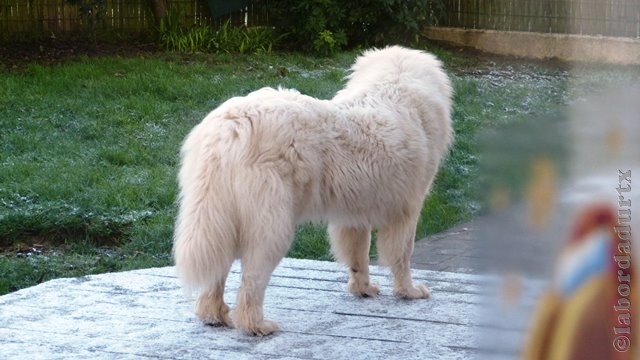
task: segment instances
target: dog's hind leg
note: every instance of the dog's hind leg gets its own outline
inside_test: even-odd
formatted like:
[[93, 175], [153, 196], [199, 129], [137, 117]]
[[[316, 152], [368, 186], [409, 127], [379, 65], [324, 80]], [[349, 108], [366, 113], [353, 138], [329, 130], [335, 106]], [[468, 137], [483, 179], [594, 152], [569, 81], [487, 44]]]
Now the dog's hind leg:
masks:
[[[226, 199], [220, 196], [224, 191], [215, 192], [210, 189], [221, 186], [219, 180], [213, 186], [214, 179], [209, 175], [215, 171], [206, 167], [185, 166], [181, 173], [181, 200], [175, 232], [173, 253], [177, 271], [188, 293], [195, 289], [203, 290], [196, 304], [196, 316], [206, 324], [228, 326], [232, 325], [229, 315], [229, 307], [224, 303], [223, 296], [226, 279], [236, 253], [236, 239], [237, 235], [235, 219], [231, 217], [225, 205]], [[205, 162], [210, 165], [215, 162]]]
[[413, 251], [416, 226], [418, 215], [415, 216], [402, 218], [398, 221], [387, 224], [379, 229], [377, 243], [377, 248], [382, 262], [390, 267], [394, 277], [394, 295], [399, 297], [408, 299], [427, 298], [430, 296], [430, 291], [425, 285], [419, 284], [414, 286], [411, 275], [410, 264], [410, 259]]
[[288, 200], [290, 195], [283, 186], [277, 180], [275, 184], [267, 184], [247, 197], [247, 203], [242, 211], [245, 215], [240, 253], [242, 268], [242, 281], [237, 297], [236, 306], [233, 316], [235, 326], [249, 334], [260, 336], [268, 335], [278, 330], [278, 326], [275, 322], [264, 319], [263, 306], [265, 292], [272, 273], [291, 245], [295, 228], [294, 224], [292, 203]]
[[[181, 218], [176, 227], [176, 242], [174, 248], [174, 255], [177, 269], [188, 289], [198, 288], [203, 290], [196, 303], [196, 315], [204, 323], [217, 326], [232, 326], [232, 322], [229, 317], [229, 307], [224, 303], [223, 296], [227, 275], [234, 259], [235, 245], [235, 238], [232, 223], [223, 216], [214, 217], [210, 215], [210, 211], [219, 214], [225, 214], [222, 210], [216, 211], [215, 203], [206, 203], [203, 209], [189, 211], [188, 204], [183, 204], [181, 211]], [[192, 216], [183, 216], [185, 211]]]
[[229, 306], [225, 303], [223, 298], [226, 279], [230, 266], [227, 266], [225, 272], [219, 279], [213, 287], [202, 292], [197, 300], [196, 309], [196, 314], [198, 318], [206, 324], [214, 326], [225, 326], [232, 327], [233, 323], [229, 315]]
[[345, 263], [349, 268], [350, 278], [348, 284], [348, 290], [353, 294], [360, 297], [376, 297], [379, 293], [379, 287], [375, 284], [371, 283], [369, 277], [369, 251], [371, 239], [371, 228], [358, 228], [338, 226], [330, 224], [328, 227], [328, 231], [333, 252], [339, 261]]
[[237, 327], [250, 334], [260, 336], [268, 335], [278, 330], [278, 326], [275, 322], [264, 319], [263, 305], [266, 288], [273, 271], [284, 256], [291, 243], [293, 234], [293, 226], [290, 221], [287, 225], [292, 228], [285, 230], [282, 226], [268, 227], [264, 228], [260, 237], [254, 239], [255, 245], [251, 245], [244, 249], [241, 257], [242, 265], [242, 283], [237, 296], [237, 304], [234, 314], [234, 322]]

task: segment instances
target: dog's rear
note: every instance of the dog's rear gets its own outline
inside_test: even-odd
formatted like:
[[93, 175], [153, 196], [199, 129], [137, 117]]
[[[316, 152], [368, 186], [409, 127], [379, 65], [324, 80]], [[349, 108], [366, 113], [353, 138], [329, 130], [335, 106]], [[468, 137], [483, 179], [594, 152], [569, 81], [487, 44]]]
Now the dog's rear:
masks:
[[186, 292], [203, 289], [207, 290], [206, 296], [211, 299], [207, 309], [202, 309], [203, 321], [213, 324], [222, 324], [230, 326], [229, 309], [224, 303], [222, 297], [227, 274], [235, 257], [237, 225], [233, 216], [234, 212], [226, 198], [230, 195], [229, 181], [220, 176], [222, 168], [222, 160], [211, 148], [211, 139], [204, 123], [194, 128], [184, 142], [181, 153], [182, 165], [179, 173], [180, 197], [180, 206], [175, 229], [173, 254], [178, 273]]
[[[262, 111], [253, 104], [267, 102], [275, 97], [281, 100], [296, 94], [264, 88], [246, 98], [234, 98], [207, 116], [203, 122], [193, 129], [184, 142], [181, 153], [182, 165], [179, 175], [180, 195], [180, 207], [176, 225], [173, 251], [177, 270], [186, 289], [200, 291], [196, 312], [201, 321], [215, 325], [232, 326], [228, 308], [223, 299], [225, 282], [233, 260], [240, 257], [243, 267], [243, 286], [238, 295], [234, 322], [236, 326], [250, 333], [267, 334], [277, 330], [276, 324], [263, 319], [262, 310], [263, 294], [272, 272], [288, 249], [294, 228], [292, 209], [292, 192], [281, 175], [287, 172], [287, 159], [270, 154], [269, 141], [259, 141], [272, 138], [276, 144], [279, 136], [286, 136], [267, 119], [278, 115], [273, 113], [261, 113], [260, 117], [254, 114]], [[286, 106], [270, 106], [269, 109], [286, 109]]]
[[218, 154], [212, 153], [207, 147], [211, 141], [203, 125], [199, 125], [187, 136], [182, 149], [182, 166], [179, 174], [180, 194], [180, 208], [176, 225], [174, 244], [174, 257], [183, 284], [189, 293], [194, 289], [213, 286], [226, 271], [233, 261], [235, 249], [236, 225], [231, 216], [233, 212], [225, 198], [230, 194], [228, 180], [219, 176], [222, 165]]

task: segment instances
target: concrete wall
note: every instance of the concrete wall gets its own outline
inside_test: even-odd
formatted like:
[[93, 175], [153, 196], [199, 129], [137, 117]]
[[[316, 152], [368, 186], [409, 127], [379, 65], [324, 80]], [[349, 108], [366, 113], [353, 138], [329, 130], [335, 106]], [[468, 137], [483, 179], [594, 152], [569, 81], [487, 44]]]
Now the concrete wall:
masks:
[[484, 51], [499, 54], [540, 59], [555, 58], [570, 61], [601, 62], [621, 64], [640, 64], [640, 39], [635, 39], [611, 37], [537, 33], [453, 28], [427, 27], [423, 33], [428, 39], [446, 42], [451, 44], [471, 47]]

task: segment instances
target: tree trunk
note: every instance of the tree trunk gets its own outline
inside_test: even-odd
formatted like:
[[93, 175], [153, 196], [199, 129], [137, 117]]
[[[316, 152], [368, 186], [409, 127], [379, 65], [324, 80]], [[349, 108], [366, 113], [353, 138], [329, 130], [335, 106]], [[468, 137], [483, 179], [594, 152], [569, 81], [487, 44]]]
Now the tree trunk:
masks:
[[167, 14], [168, 10], [167, 4], [167, 0], [151, 0], [152, 5], [152, 9], [157, 22], [159, 23]]

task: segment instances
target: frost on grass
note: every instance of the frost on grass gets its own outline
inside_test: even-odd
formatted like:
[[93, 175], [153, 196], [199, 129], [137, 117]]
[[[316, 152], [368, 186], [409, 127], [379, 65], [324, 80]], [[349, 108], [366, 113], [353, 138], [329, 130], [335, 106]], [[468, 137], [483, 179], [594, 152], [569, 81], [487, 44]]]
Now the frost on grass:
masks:
[[114, 242], [133, 223], [146, 219], [155, 213], [151, 210], [132, 210], [124, 211], [120, 209], [89, 209], [60, 200], [41, 201], [33, 196], [14, 193], [0, 192], [0, 246], [11, 246], [18, 242], [27, 241], [31, 242], [40, 240], [57, 241], [64, 241], [76, 239], [84, 239], [99, 240], [96, 242]]

